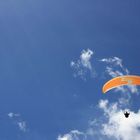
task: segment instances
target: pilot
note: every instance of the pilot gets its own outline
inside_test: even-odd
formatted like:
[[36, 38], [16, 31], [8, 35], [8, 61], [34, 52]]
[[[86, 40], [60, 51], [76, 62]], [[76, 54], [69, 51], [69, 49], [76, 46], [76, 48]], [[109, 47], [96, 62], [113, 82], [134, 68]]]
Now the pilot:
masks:
[[128, 118], [130, 114], [129, 112], [128, 114], [127, 110], [124, 114], [126, 118]]

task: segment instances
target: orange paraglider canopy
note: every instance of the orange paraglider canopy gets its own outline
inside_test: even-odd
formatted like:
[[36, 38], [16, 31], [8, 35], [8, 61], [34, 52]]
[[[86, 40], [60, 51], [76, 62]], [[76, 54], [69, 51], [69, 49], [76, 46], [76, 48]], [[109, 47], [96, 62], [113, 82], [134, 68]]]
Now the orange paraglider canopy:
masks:
[[124, 75], [126, 76], [120, 76], [112, 79], [105, 83], [102, 90], [103, 90], [103, 93], [105, 93], [112, 89], [113, 89], [120, 86], [127, 85], [140, 85], [140, 76], [128, 75]]

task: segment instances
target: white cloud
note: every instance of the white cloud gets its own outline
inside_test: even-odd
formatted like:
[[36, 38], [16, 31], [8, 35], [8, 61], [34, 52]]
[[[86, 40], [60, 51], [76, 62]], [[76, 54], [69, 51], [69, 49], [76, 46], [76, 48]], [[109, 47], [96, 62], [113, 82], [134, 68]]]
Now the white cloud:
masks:
[[103, 62], [110, 63], [121, 66], [122, 68], [122, 59], [121, 59], [117, 57], [112, 57], [114, 58], [104, 58], [100, 60]]
[[113, 66], [117, 66], [121, 68], [125, 75], [126, 73], [128, 76], [129, 72], [128, 69], [123, 66], [122, 61], [123, 63], [122, 59], [121, 59], [117, 57], [114, 57], [110, 58], [106, 58], [99, 60], [103, 62], [104, 62]]
[[92, 76], [95, 76], [95, 71], [92, 66], [91, 61], [93, 54], [94, 54], [92, 50], [88, 49], [86, 50], [82, 50], [80, 57], [77, 61], [71, 61], [70, 65], [73, 69], [74, 71], [74, 75], [75, 77], [79, 76], [83, 79], [85, 79], [85, 77], [88, 71], [89, 71]]
[[100, 100], [99, 105], [100, 108], [105, 110], [107, 108], [108, 100]]
[[107, 65], [106, 69], [106, 73], [109, 73], [107, 74], [114, 78], [115, 77], [119, 76], [123, 76], [124, 74], [120, 71], [116, 70], [111, 67], [108, 67]]
[[18, 124], [20, 130], [24, 132], [27, 130], [26, 122], [25, 121], [21, 121], [16, 123]]
[[[106, 100], [102, 100], [99, 104], [99, 106], [104, 112], [105, 113], [108, 120], [106, 123], [102, 124], [102, 128], [101, 130], [102, 134], [108, 137], [109, 138], [115, 138], [117, 140], [139, 140], [140, 138], [140, 129], [139, 131], [140, 123], [140, 111], [136, 112], [138, 113], [131, 112], [130, 116], [129, 118], [125, 118], [125, 116], [123, 114], [124, 110], [121, 109], [117, 103], [113, 104], [106, 104], [107, 102]], [[105, 107], [101, 107], [103, 103], [104, 101]]]
[[[96, 120], [90, 122], [90, 125], [85, 132], [81, 132], [77, 130], [72, 131], [62, 136], [60, 134], [57, 139], [58, 140], [94, 140], [92, 139], [101, 140], [139, 140], [140, 138], [140, 110], [137, 112], [129, 111], [131, 110], [127, 109], [123, 110], [119, 104], [119, 102], [111, 103], [110, 104], [108, 100], [100, 100], [98, 105], [100, 110], [104, 111], [102, 117], [99, 117], [95, 119]], [[130, 112], [130, 114], [129, 118], [125, 118], [124, 113], [126, 110]]]
[[27, 131], [27, 126], [25, 120], [24, 122], [20, 114], [11, 112], [9, 112], [8, 115], [9, 118], [13, 120], [11, 121], [13, 121], [15, 125], [19, 127], [19, 131], [20, 130], [24, 132]]
[[10, 112], [9, 112], [8, 115], [9, 118], [19, 117], [21, 115], [16, 113]]
[[92, 52], [89, 48], [86, 52], [86, 50], [83, 50], [80, 57], [81, 63], [84, 67], [90, 69], [91, 70], [92, 69], [91, 62], [90, 61], [93, 54], [93, 50]]
[[63, 136], [58, 136], [58, 140], [72, 140], [73, 139], [71, 135], [70, 134], [66, 134]]
[[[102, 62], [106, 63], [107, 65], [107, 67], [106, 68], [110, 75], [110, 76], [114, 77], [124, 75], [128, 75], [130, 73], [128, 69], [124, 67], [123, 63], [121, 62], [123, 62], [122, 59], [121, 59], [117, 57], [114, 57], [110, 58], [106, 58], [99, 60]], [[116, 71], [116, 70], [113, 69], [120, 69]], [[112, 70], [114, 73], [111, 73]]]
[[58, 140], [86, 140], [86, 135], [84, 133], [77, 130], [72, 130], [71, 132], [62, 136], [60, 134], [57, 139]]

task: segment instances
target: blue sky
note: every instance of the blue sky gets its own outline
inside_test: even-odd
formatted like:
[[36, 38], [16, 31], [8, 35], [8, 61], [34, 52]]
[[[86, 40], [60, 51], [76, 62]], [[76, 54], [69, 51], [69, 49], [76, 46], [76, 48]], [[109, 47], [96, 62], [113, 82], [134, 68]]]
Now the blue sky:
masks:
[[[99, 61], [104, 58], [114, 58], [115, 56], [122, 59], [124, 67], [128, 69], [131, 74], [139, 75], [139, 71], [140, 31], [140, 19], [139, 15], [140, 11], [139, 7], [140, 1], [122, 0], [113, 1], [109, 0], [90, 0], [86, 1], [82, 0], [73, 0], [69, 1], [63, 0], [9, 0], [7, 1], [1, 0], [0, 5], [0, 85], [0, 139], [7, 140], [57, 140], [58, 136], [67, 134], [72, 130], [77, 130], [84, 132], [88, 127], [89, 120], [97, 118], [103, 113], [97, 108], [99, 100], [106, 99], [111, 102], [115, 102], [120, 98], [117, 93], [109, 94], [106, 96], [102, 95], [102, 86], [104, 82], [110, 79], [109, 75], [104, 75], [107, 64], [104, 64]], [[78, 72], [69, 65], [73, 61], [77, 63], [83, 50], [87, 51], [89, 48], [93, 53], [88, 62], [90, 62], [92, 69], [85, 67], [86, 71], [83, 76], [87, 80], [85, 80], [79, 76], [74, 77], [74, 73]], [[136, 112], [139, 108], [138, 96], [133, 95], [134, 100], [131, 104], [131, 108]], [[97, 73], [95, 77], [91, 75], [91, 70]], [[26, 131], [24, 131], [23, 127], [26, 127]], [[13, 113], [13, 115], [8, 115], [9, 113]], [[64, 140], [70, 140], [68, 139], [61, 139]], [[83, 66], [79, 68], [83, 69]]]

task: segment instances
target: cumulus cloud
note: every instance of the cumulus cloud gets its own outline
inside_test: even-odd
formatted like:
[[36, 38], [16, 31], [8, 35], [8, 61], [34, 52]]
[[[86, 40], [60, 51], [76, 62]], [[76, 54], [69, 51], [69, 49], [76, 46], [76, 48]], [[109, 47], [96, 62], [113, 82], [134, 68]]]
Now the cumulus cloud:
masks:
[[[101, 140], [139, 140], [140, 138], [140, 110], [136, 112], [131, 111], [128, 109], [123, 110], [120, 105], [119, 102], [111, 103], [107, 100], [100, 100], [98, 106], [99, 108], [103, 113], [102, 117], [97, 118], [93, 121], [91, 121], [89, 127], [85, 132], [81, 132], [77, 130], [74, 132], [71, 131], [71, 132], [58, 137], [57, 140], [94, 140], [92, 139]], [[126, 110], [131, 112], [129, 118], [125, 118], [124, 114], [123, 114]]]
[[95, 76], [95, 71], [91, 63], [91, 61], [93, 54], [94, 54], [92, 50], [88, 49], [86, 50], [82, 50], [80, 57], [77, 61], [71, 61], [70, 65], [73, 69], [74, 71], [74, 75], [75, 77], [79, 76], [83, 79], [85, 79], [85, 76], [89, 71], [91, 75], [94, 76]]
[[72, 130], [71, 132], [62, 136], [60, 134], [57, 139], [58, 140], [86, 140], [86, 135], [84, 133], [77, 130]]
[[123, 115], [124, 110], [121, 109], [117, 103], [111, 104], [109, 104], [106, 100], [102, 100], [101, 102], [100, 100], [99, 106], [104, 112], [108, 120], [106, 123], [102, 124], [102, 128], [101, 130], [102, 134], [108, 137], [109, 138], [115, 138], [117, 140], [139, 140], [140, 138], [140, 111], [139, 111], [136, 113], [131, 111], [130, 117], [129, 118], [125, 118]]

